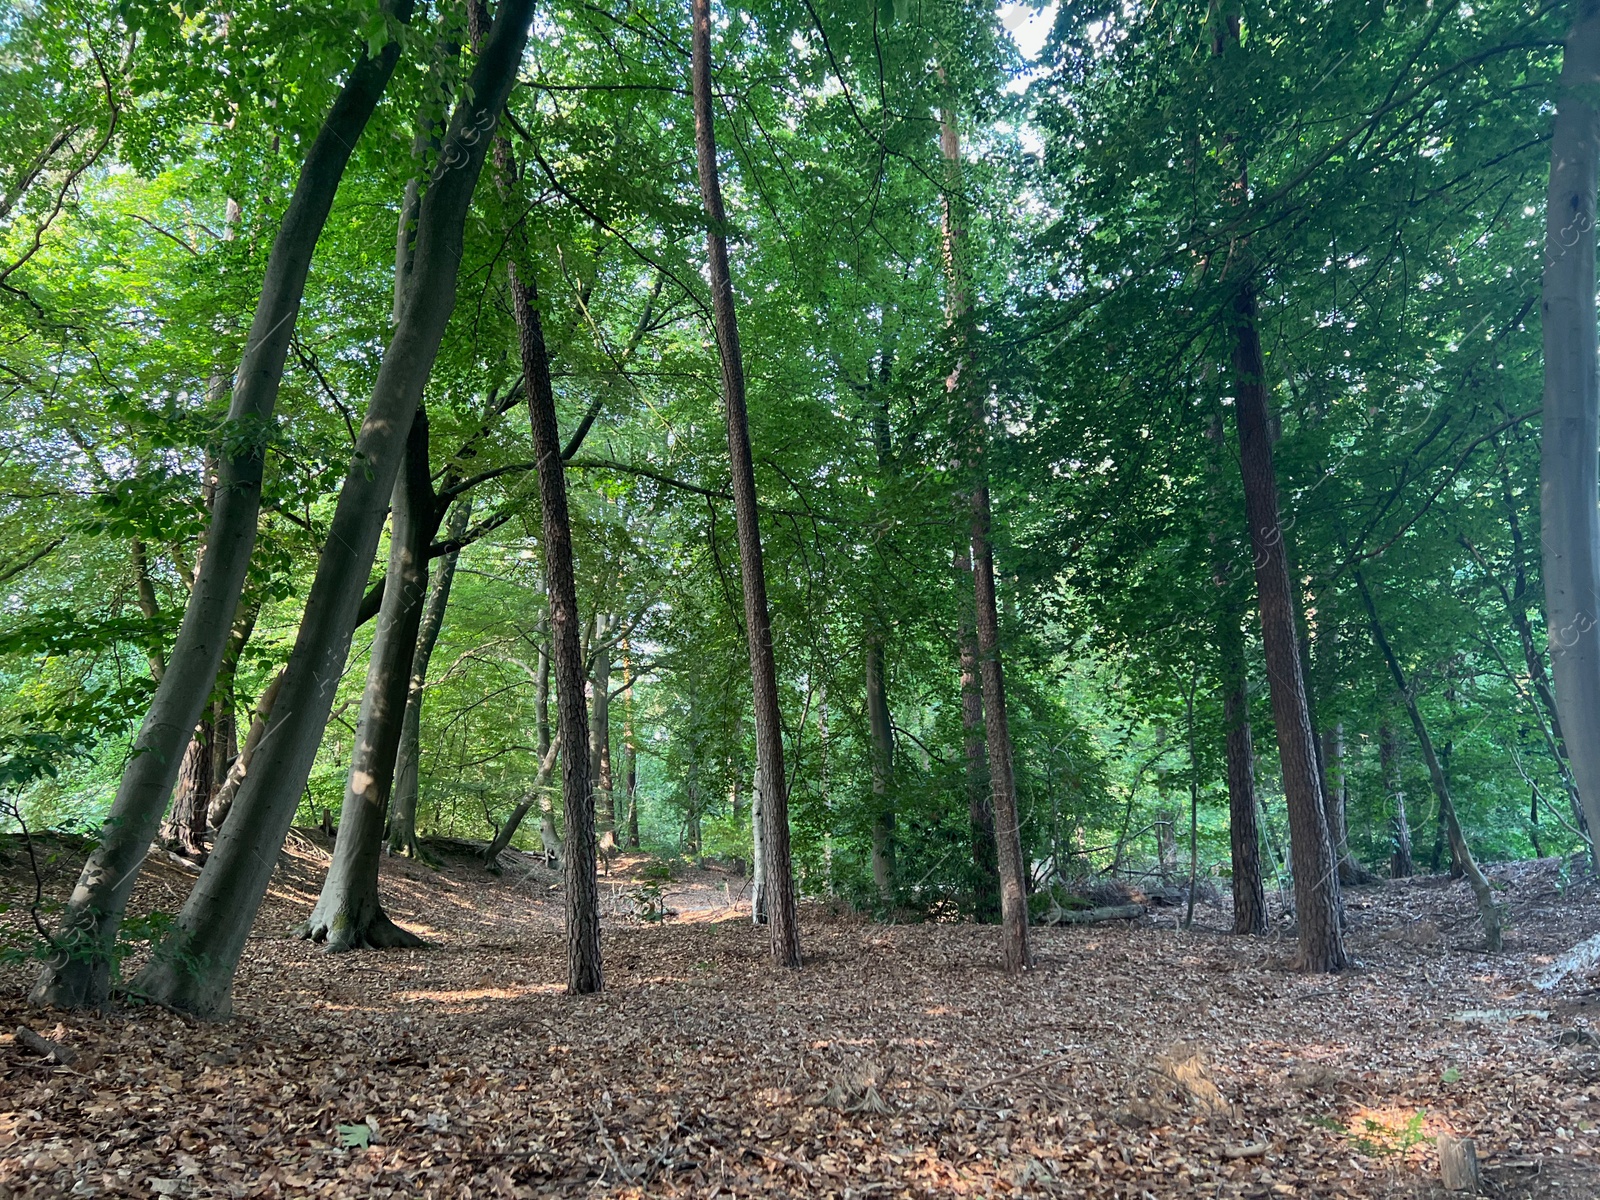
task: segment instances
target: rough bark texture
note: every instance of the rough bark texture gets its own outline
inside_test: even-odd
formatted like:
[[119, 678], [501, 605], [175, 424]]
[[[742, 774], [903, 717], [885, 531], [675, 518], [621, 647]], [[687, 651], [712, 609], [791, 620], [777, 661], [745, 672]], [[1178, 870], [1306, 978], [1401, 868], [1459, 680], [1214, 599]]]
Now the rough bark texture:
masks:
[[725, 234], [726, 220], [718, 174], [712, 112], [709, 0], [692, 0], [692, 83], [699, 182], [708, 222], [707, 242], [710, 290], [720, 356], [748, 644], [751, 665], [758, 762], [762, 778], [762, 853], [765, 859], [765, 898], [774, 964], [795, 969], [801, 964], [796, 891], [791, 862], [787, 794], [777, 682], [759, 526], [753, 462], [745, 397], [745, 381]]
[[[1000, 921], [1000, 891], [994, 815], [988, 770], [981, 685], [978, 666], [976, 632], [970, 617], [964, 616], [959, 635], [959, 663], [962, 712], [964, 771], [974, 872], [974, 917], [980, 923], [994, 924]], [[969, 574], [971, 569], [969, 560], [963, 554], [957, 568]]]
[[[1600, 0], [1580, 0], [1566, 44], [1552, 138], [1542, 302], [1544, 365], [1541, 499], [1544, 589], [1555, 696], [1572, 771], [1590, 830], [1600, 830], [1600, 477], [1600, 349], [1597, 345], [1595, 233], [1597, 172], [1600, 168]], [[1600, 864], [1600, 837], [1593, 846]]]
[[1229, 799], [1234, 933], [1247, 935], [1265, 933], [1269, 925], [1262, 873], [1256, 796], [1254, 788], [1254, 755], [1249, 715], [1245, 647], [1238, 611], [1225, 608], [1219, 626], [1220, 665], [1224, 718], [1226, 771]]
[[[449, 601], [459, 550], [452, 548], [441, 556], [418, 630], [395, 765], [395, 783], [389, 823], [389, 850], [394, 853], [415, 857], [420, 855], [416, 824], [420, 789], [420, 719], [428, 670]], [[447, 544], [457, 548], [470, 520], [471, 502], [465, 496], [454, 503], [445, 531]]]
[[213, 784], [214, 727], [210, 721], [202, 721], [195, 731], [185, 752], [170, 810], [160, 829], [159, 841], [166, 848], [195, 861], [203, 861], [206, 853], [205, 838]]
[[[256, 536], [265, 445], [310, 262], [347, 162], [398, 62], [400, 42], [391, 40], [373, 57], [363, 48], [308, 152], [273, 245], [229, 409], [229, 445], [220, 460], [218, 484], [203, 557], [170, 658], [135, 742], [96, 848], [85, 865], [54, 938], [56, 949], [29, 997], [32, 1003], [59, 1007], [100, 1006], [108, 999], [114, 942], [122, 914], [173, 787], [183, 751], [211, 694], [241, 595]], [[390, 0], [384, 11], [401, 22], [410, 16], [411, 0]]]
[[1444, 772], [1435, 751], [1412, 689], [1382, 627], [1373, 597], [1362, 573], [1357, 569], [1354, 577], [1367, 612], [1373, 641], [1384, 658], [1413, 727], [1439, 806], [1439, 820], [1449, 841], [1454, 860], [1459, 863], [1472, 888], [1477, 902], [1488, 951], [1502, 950], [1502, 916], [1491, 886], [1476, 862], [1459, 824]]
[[419, 407], [408, 436], [404, 467], [394, 486], [386, 591], [373, 639], [332, 860], [317, 903], [300, 933], [332, 952], [418, 946], [422, 940], [394, 924], [384, 912], [378, 892], [379, 863], [409, 685], [427, 589], [427, 550], [435, 530], [435, 502], [430, 480], [427, 412]]
[[882, 642], [870, 637], [865, 645], [865, 698], [870, 741], [872, 810], [871, 851], [872, 873], [881, 904], [891, 909], [895, 901], [896, 878], [894, 841], [895, 815], [892, 791], [893, 741], [887, 693]]
[[510, 277], [538, 471], [553, 664], [555, 669], [558, 712], [557, 736], [562, 773], [566, 831], [564, 862], [568, 948], [568, 991], [577, 994], [600, 992], [603, 987], [596, 863], [595, 817], [590, 765], [581, 624], [577, 605], [571, 532], [560, 440], [546, 348], [534, 289], [523, 285], [512, 266]]
[[1241, 467], [1254, 561], [1265, 654], [1288, 812], [1299, 941], [1298, 966], [1310, 972], [1340, 971], [1347, 963], [1341, 929], [1338, 881], [1318, 776], [1318, 764], [1306, 700], [1294, 613], [1294, 601], [1278, 507], [1264, 376], [1265, 369], [1257, 328], [1253, 285], [1247, 278], [1238, 285], [1233, 305], [1233, 385]]
[[135, 990], [163, 1003], [212, 1018], [229, 1012], [233, 972], [313, 761], [332, 704], [409, 430], [453, 307], [464, 238], [464, 222], [492, 129], [515, 79], [531, 20], [534, 0], [506, 0], [454, 114], [435, 177], [423, 201], [419, 217], [412, 292], [382, 362], [316, 572], [271, 721], [225, 827], [171, 934], [135, 982]]

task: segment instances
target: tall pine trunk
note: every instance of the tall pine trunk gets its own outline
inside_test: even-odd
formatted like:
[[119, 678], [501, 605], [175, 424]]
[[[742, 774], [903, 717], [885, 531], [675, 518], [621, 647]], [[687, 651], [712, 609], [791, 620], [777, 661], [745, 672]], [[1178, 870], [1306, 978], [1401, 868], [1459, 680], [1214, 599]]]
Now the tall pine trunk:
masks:
[[420, 720], [428, 670], [441, 631], [459, 555], [459, 545], [470, 518], [471, 500], [463, 496], [454, 503], [445, 531], [447, 547], [436, 570], [418, 632], [396, 756], [394, 793], [391, 805], [388, 844], [391, 852], [415, 858], [421, 856], [417, 835], [417, 814], [420, 795]]
[[1408, 681], [1381, 624], [1372, 594], [1361, 571], [1356, 569], [1354, 577], [1368, 615], [1371, 634], [1390, 671], [1394, 683], [1410, 719], [1439, 804], [1439, 819], [1448, 839], [1454, 860], [1459, 863], [1475, 895], [1488, 951], [1502, 950], [1502, 915], [1494, 896], [1492, 887], [1476, 862], [1462, 831], [1444, 773], [1417, 703], [1415, 693]]
[[1320, 785], [1317, 755], [1307, 705], [1283, 528], [1280, 521], [1268, 415], [1265, 367], [1257, 329], [1254, 284], [1248, 276], [1236, 286], [1232, 307], [1232, 367], [1241, 467], [1254, 561], [1266, 663], [1288, 812], [1298, 931], [1298, 966], [1312, 972], [1339, 971], [1347, 963], [1341, 928], [1338, 878]]
[[404, 465], [393, 491], [391, 533], [386, 586], [371, 649], [332, 860], [316, 905], [299, 933], [333, 952], [420, 946], [422, 940], [396, 925], [384, 912], [378, 892], [379, 867], [407, 695], [427, 586], [427, 552], [436, 528], [436, 506], [430, 480], [427, 412], [418, 408], [407, 440]]
[[707, 242], [710, 290], [721, 366], [748, 646], [751, 668], [761, 812], [761, 852], [764, 859], [765, 907], [775, 965], [797, 969], [801, 963], [796, 891], [791, 862], [787, 792], [777, 680], [760, 533], [745, 391], [745, 380], [725, 233], [727, 222], [720, 186], [712, 114], [709, 0], [692, 0], [692, 85], [699, 183], [708, 223]]
[[464, 223], [492, 131], [515, 80], [531, 21], [534, 0], [505, 0], [453, 116], [440, 160], [455, 167], [441, 171], [422, 201], [416, 240], [412, 290], [382, 362], [314, 578], [271, 722], [212, 854], [170, 933], [133, 988], [159, 1002], [204, 1016], [222, 1017], [230, 1010], [233, 973], [317, 751], [344, 663], [409, 431], [452, 310], [464, 241]]
[[510, 278], [538, 470], [552, 653], [555, 671], [558, 713], [557, 732], [562, 775], [566, 830], [564, 869], [568, 959], [568, 991], [575, 994], [597, 993], [604, 988], [596, 868], [595, 812], [591, 778], [581, 625], [577, 605], [570, 520], [554, 398], [536, 291], [520, 281], [513, 265]]
[[1541, 498], [1544, 589], [1555, 696], [1573, 775], [1592, 837], [1591, 850], [1600, 867], [1600, 476], [1600, 358], [1596, 321], [1596, 192], [1600, 158], [1600, 0], [1579, 0], [1565, 49], [1552, 141], [1542, 302], [1544, 365]]
[[[100, 1006], [108, 1000], [115, 939], [126, 904], [169, 797], [184, 749], [211, 694], [239, 603], [255, 541], [268, 433], [311, 259], [350, 156], [391, 77], [401, 50], [397, 38], [372, 55], [363, 47], [308, 152], [272, 248], [229, 409], [229, 427], [238, 433], [220, 459], [218, 485], [204, 553], [169, 661], [137, 737], [95, 850], [85, 865], [52, 942], [55, 948], [30, 996], [31, 1003], [61, 1007]], [[398, 22], [409, 19], [412, 0], [389, 0], [383, 11]]]

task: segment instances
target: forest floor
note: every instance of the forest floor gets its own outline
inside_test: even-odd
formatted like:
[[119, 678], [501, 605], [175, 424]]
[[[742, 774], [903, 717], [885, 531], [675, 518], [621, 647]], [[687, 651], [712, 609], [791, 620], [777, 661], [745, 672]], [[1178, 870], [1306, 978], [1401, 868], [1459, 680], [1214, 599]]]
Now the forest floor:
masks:
[[[1490, 1196], [1590, 1200], [1600, 1192], [1600, 977], [1576, 978], [1541, 993], [1528, 980], [1553, 955], [1600, 929], [1600, 884], [1565, 880], [1555, 860], [1493, 868], [1513, 917], [1506, 953], [1482, 955], [1467, 885], [1429, 878], [1351, 890], [1348, 900], [1353, 969], [1332, 978], [1292, 973], [1292, 939], [1228, 937], [1228, 910], [1203, 904], [1187, 934], [1169, 908], [1133, 922], [1035, 931], [1038, 968], [1016, 980], [1000, 974], [994, 929], [952, 924], [879, 925], [816, 905], [804, 910], [805, 969], [776, 973], [740, 899], [744, 881], [721, 871], [681, 868], [661, 888], [672, 917], [654, 924], [636, 915], [655, 904], [645, 858], [621, 858], [604, 880], [606, 992], [581, 999], [563, 994], [565, 956], [556, 873], [520, 855], [494, 878], [460, 846], [444, 845], [442, 869], [386, 859], [383, 887], [392, 915], [430, 940], [428, 950], [329, 956], [285, 932], [309, 912], [327, 856], [314, 836], [293, 835], [239, 972], [232, 1023], [199, 1026], [150, 1008], [97, 1015], [31, 1012], [20, 1000], [30, 974], [17, 964], [0, 972], [0, 1197], [110, 1196], [251, 1197], [815, 1196], [836, 1198], [1025, 1195], [1104, 1197], [1435, 1197], [1439, 1132], [1475, 1138]], [[14, 843], [0, 843], [0, 918], [14, 934], [34, 891], [33, 875]], [[153, 859], [136, 894], [135, 910], [175, 912], [193, 876]], [[70, 885], [83, 849], [60, 844], [44, 890], [60, 897]], [[20, 1024], [68, 1048], [71, 1065], [53, 1064], [11, 1035]]]

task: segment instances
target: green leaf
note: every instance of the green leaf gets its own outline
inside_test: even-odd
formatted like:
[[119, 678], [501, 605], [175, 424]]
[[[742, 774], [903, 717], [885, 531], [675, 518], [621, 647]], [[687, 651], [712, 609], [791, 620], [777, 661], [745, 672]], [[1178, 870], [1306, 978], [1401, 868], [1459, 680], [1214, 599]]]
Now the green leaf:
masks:
[[372, 1132], [369, 1126], [363, 1123], [338, 1125], [337, 1130], [343, 1147], [367, 1149], [371, 1143]]

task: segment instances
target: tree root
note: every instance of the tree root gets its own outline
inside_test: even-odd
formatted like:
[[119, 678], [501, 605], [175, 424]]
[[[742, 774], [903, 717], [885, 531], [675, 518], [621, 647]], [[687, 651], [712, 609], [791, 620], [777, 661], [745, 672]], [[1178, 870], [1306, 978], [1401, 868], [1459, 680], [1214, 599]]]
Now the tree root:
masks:
[[371, 950], [424, 948], [426, 941], [397, 925], [376, 905], [364, 920], [353, 919], [347, 911], [341, 910], [329, 918], [313, 913], [311, 919], [294, 929], [295, 936], [323, 945], [327, 953], [340, 953], [366, 949]]

